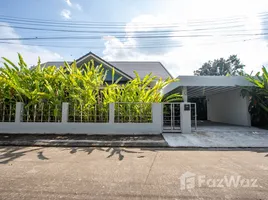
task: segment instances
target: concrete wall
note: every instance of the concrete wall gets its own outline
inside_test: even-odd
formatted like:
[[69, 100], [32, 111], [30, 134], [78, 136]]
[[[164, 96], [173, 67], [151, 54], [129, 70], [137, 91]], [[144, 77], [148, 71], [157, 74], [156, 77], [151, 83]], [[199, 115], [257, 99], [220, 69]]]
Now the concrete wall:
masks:
[[112, 124], [108, 123], [65, 123], [67, 124], [61, 123], [26, 123], [28, 122], [15, 123], [1, 122], [0, 125], [0, 133], [33, 134], [45, 134], [43, 133], [52, 134], [88, 134], [104, 135], [127, 134], [131, 135], [146, 134], [161, 134], [162, 130], [163, 129], [153, 123], [116, 123]]
[[250, 116], [248, 112], [248, 98], [243, 98], [240, 94], [240, 89], [230, 91], [221, 93], [209, 96], [207, 96], [207, 110], [208, 120], [212, 121], [217, 122], [227, 123], [237, 125], [249, 126], [251, 125]]
[[158, 103], [152, 103], [152, 123], [114, 123], [114, 103], [109, 104], [109, 122], [105, 123], [73, 123], [67, 122], [68, 116], [68, 103], [63, 103], [62, 108], [62, 123], [50, 123], [46, 122], [42, 123], [33, 122], [33, 123], [22, 122], [21, 114], [22, 115], [23, 104], [17, 101], [16, 108], [16, 118], [15, 122], [0, 122], [0, 133], [33, 134], [45, 134], [43, 133], [52, 134], [97, 134], [101, 135], [118, 134], [127, 134], [131, 135], [140, 134], [162, 134], [162, 104]]
[[[16, 108], [16, 115], [15, 122], [0, 122], [0, 134], [10, 133], [19, 134], [72, 134], [105, 135], [114, 135], [118, 134], [125, 135], [140, 135], [145, 134], [149, 135], [156, 134], [161, 134], [163, 129], [163, 108], [161, 103], [152, 103], [152, 123], [114, 123], [114, 103], [110, 103], [109, 108], [109, 122], [105, 123], [86, 123], [68, 122], [68, 103], [64, 102], [62, 105], [62, 120], [60, 123], [46, 122], [22, 122], [22, 116], [23, 104], [17, 101]], [[181, 102], [181, 117], [182, 115], [181, 127], [182, 133], [191, 133], [191, 124], [190, 111], [185, 112], [183, 108], [184, 104]]]

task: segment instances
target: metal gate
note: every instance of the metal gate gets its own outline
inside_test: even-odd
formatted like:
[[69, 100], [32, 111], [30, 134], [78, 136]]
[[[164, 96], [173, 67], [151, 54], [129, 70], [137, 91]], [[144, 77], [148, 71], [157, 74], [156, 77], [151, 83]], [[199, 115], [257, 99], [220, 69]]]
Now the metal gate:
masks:
[[180, 119], [180, 103], [163, 103], [163, 132], [181, 132]]
[[192, 130], [197, 131], [197, 110], [196, 103], [191, 103], [191, 122]]

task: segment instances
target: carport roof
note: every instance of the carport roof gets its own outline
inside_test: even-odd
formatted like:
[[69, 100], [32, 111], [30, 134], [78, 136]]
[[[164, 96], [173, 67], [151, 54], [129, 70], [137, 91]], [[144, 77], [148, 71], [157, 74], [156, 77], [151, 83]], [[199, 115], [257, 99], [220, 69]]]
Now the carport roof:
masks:
[[174, 93], [180, 91], [183, 86], [186, 86], [188, 91], [188, 96], [191, 97], [205, 96], [209, 95], [223, 92], [235, 89], [237, 89], [241, 86], [251, 86], [253, 85], [242, 76], [178, 76], [179, 82], [175, 82], [170, 84], [163, 89], [163, 94]]

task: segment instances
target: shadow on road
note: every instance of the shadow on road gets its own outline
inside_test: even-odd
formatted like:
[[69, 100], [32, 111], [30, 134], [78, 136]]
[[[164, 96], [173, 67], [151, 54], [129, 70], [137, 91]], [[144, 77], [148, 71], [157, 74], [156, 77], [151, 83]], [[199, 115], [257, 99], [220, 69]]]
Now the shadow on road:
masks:
[[[109, 155], [105, 158], [109, 158], [112, 157], [116, 155], [118, 155], [118, 160], [123, 160], [125, 156], [124, 157], [123, 153], [135, 153], [139, 154], [144, 153], [140, 151], [136, 151], [128, 150], [123, 148], [115, 147], [104, 148], [98, 147], [84, 147], [86, 148], [78, 147], [73, 147], [72, 149], [71, 147], [70, 153], [73, 154], [77, 153], [78, 151], [82, 151], [88, 153], [86, 154], [91, 154], [94, 150], [99, 151], [101, 151], [109, 153]], [[142, 158], [145, 156], [138, 156], [138, 158]]]
[[[137, 158], [143, 158], [146, 156], [140, 155], [147, 151], [151, 151], [155, 152], [164, 151], [249, 151], [259, 153], [267, 153], [264, 157], [268, 158], [268, 152], [268, 148], [141, 148], [137, 149], [117, 147], [104, 147], [106, 148], [98, 147], [73, 147], [69, 148], [61, 148], [65, 150], [71, 154], [75, 154], [78, 152], [83, 152], [89, 155], [95, 151], [100, 151], [104, 152], [108, 154], [106, 158], [117, 157], [119, 161], [123, 160], [127, 154], [137, 154]], [[28, 153], [32, 152], [36, 152], [36, 157], [40, 160], [44, 161], [49, 160], [49, 157], [45, 156], [44, 151], [47, 147], [33, 147], [29, 148], [29, 147], [0, 146], [0, 164], [7, 164], [19, 158], [24, 156]], [[57, 147], [60, 148], [62, 147]]]
[[[49, 160], [49, 158], [44, 155], [44, 150], [49, 147], [36, 147], [32, 148], [28, 147], [0, 146], [0, 164], [6, 164], [25, 155], [30, 152], [36, 152], [37, 158], [42, 161]], [[141, 154], [144, 152], [142, 151], [136, 151], [118, 147], [100, 148], [102, 147], [73, 147], [71, 148], [63, 148], [63, 150], [68, 150], [70, 154], [74, 154], [78, 152], [78, 151], [87, 153], [89, 155], [94, 151], [100, 151], [105, 152], [108, 154], [106, 158], [110, 158], [116, 156], [118, 156], [118, 160], [121, 161], [125, 158], [126, 154], [130, 153], [133, 154]], [[144, 158], [144, 156], [139, 156], [136, 158]]]
[[38, 152], [38, 153], [37, 157], [41, 160], [49, 160], [49, 158], [48, 158], [43, 155], [43, 151], [42, 151]]
[[[29, 149], [28, 147], [26, 150], [26, 147], [0, 147], [0, 164], [6, 164], [10, 162], [27, 154], [27, 153], [43, 149], [43, 148], [40, 147], [40, 148]], [[42, 151], [41, 154], [37, 156], [40, 160], [39, 156], [42, 156]]]
[[115, 155], [116, 154], [118, 154], [118, 158], [119, 160], [123, 160], [124, 158], [124, 154], [123, 156], [122, 152], [127, 153], [142, 153], [144, 152], [139, 152], [127, 150], [126, 149], [114, 148], [109, 148], [105, 151], [108, 152], [110, 152], [110, 155], [106, 158], [109, 158]]

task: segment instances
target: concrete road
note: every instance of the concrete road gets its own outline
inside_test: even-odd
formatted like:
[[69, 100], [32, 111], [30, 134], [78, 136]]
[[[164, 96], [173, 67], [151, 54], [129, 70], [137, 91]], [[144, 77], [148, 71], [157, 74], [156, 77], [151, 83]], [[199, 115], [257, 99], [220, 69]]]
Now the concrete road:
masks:
[[238, 150], [225, 151], [209, 150], [145, 149], [105, 148], [62, 148], [22, 147], [0, 147], [0, 200], [28, 199], [47, 199], [137, 199], [268, 199], [268, 149]]

